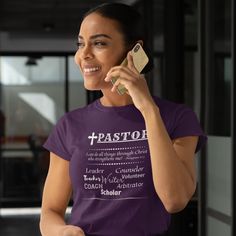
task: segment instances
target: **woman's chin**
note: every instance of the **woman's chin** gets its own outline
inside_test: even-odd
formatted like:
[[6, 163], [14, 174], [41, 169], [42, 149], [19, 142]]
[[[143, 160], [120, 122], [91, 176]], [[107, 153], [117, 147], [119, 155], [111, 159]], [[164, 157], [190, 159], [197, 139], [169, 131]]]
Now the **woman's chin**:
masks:
[[95, 91], [93, 90], [98, 90], [98, 85], [93, 83], [86, 83], [85, 81], [84, 86], [86, 90], [88, 90]]
[[101, 90], [110, 88], [111, 89], [110, 87], [106, 85], [107, 86], [103, 86], [100, 84], [96, 84], [92, 83], [94, 84], [90, 83], [92, 84], [88, 83], [84, 83], [84, 86], [86, 90], [93, 91], [100, 91]]
[[86, 90], [91, 91], [100, 91], [101, 89], [101, 87], [99, 86], [84, 86]]

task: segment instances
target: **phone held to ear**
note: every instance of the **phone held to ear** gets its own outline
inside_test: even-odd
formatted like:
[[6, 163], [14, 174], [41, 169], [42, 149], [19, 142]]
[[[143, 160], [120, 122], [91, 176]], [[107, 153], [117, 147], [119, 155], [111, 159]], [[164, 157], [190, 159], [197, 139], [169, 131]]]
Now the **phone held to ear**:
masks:
[[[133, 48], [131, 52], [131, 54], [133, 58], [133, 62], [135, 67], [139, 73], [141, 72], [148, 62], [149, 60], [147, 56], [140, 43], [137, 43]], [[127, 92], [127, 90], [124, 85], [120, 84], [119, 84], [117, 88], [117, 90], [118, 94], [122, 95]], [[127, 66], [127, 58], [125, 58], [121, 65], [126, 66]], [[114, 84], [118, 78], [116, 77], [111, 79], [112, 84]]]

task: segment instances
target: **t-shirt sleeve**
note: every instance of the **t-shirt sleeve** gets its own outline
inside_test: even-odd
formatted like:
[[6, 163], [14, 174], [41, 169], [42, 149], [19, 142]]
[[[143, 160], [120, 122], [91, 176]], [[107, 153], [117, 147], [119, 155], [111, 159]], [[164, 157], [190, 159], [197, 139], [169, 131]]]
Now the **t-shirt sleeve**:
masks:
[[207, 138], [206, 134], [203, 131], [196, 115], [194, 111], [193, 111], [189, 108], [185, 106], [181, 106], [181, 108], [177, 109], [175, 116], [175, 119], [173, 123], [173, 127], [172, 131], [170, 135], [171, 139], [174, 139], [189, 136], [197, 136], [199, 137], [197, 146], [195, 152], [197, 152], [203, 147], [206, 142]]
[[60, 118], [56, 125], [54, 127], [52, 131], [46, 141], [43, 145], [43, 147], [49, 151], [54, 153], [60, 157], [64, 159], [69, 161], [71, 157], [70, 153], [68, 149], [68, 143], [67, 145], [68, 137], [67, 139], [68, 133], [68, 129], [66, 119], [64, 115], [62, 118]]

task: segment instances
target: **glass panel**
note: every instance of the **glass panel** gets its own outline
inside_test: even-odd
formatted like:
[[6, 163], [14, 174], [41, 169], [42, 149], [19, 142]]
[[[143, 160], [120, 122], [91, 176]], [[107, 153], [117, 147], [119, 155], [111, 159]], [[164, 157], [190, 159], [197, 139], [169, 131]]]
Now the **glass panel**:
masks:
[[62, 57], [47, 57], [35, 58], [21, 57], [5, 56], [0, 58], [0, 80], [2, 93], [1, 100], [2, 111], [5, 117], [4, 132], [4, 137], [2, 141], [2, 156], [3, 190], [2, 197], [5, 199], [13, 198], [17, 201], [21, 198], [27, 198], [31, 199], [40, 197], [42, 183], [47, 171], [48, 161], [47, 153], [41, 147], [41, 146], [59, 117], [64, 113], [64, 102], [65, 59]]
[[64, 112], [64, 85], [65, 65], [64, 58], [45, 57], [38, 60], [38, 65], [30, 66], [26, 65], [27, 57], [0, 57], [1, 72], [0, 79], [2, 86], [2, 91], [3, 95], [2, 100], [2, 106], [6, 117], [5, 132], [7, 142], [16, 137], [26, 136], [32, 133], [40, 133], [43, 135], [47, 135], [56, 121]]
[[184, 92], [184, 98], [185, 104], [192, 108], [199, 116], [200, 110], [200, 98], [201, 94], [200, 87], [201, 89], [199, 70], [199, 54], [193, 50], [186, 50], [184, 54], [184, 61], [185, 67], [184, 74], [185, 72], [184, 79], [184, 85], [185, 83]]
[[[232, 60], [230, 51], [231, 45], [231, 0], [209, 0], [208, 19], [207, 25], [209, 26], [207, 38], [209, 39], [207, 50], [208, 50], [207, 55], [209, 55], [208, 62], [209, 67], [207, 69], [208, 73], [207, 94], [206, 115], [209, 138], [207, 148], [207, 184], [206, 188], [207, 206], [210, 212], [215, 212], [216, 216], [212, 215], [207, 219], [207, 235], [212, 236], [231, 235], [231, 231], [232, 201], [232, 149], [231, 126], [231, 105], [232, 65]], [[221, 220], [216, 218], [218, 214], [223, 219]], [[224, 218], [227, 219], [227, 224], [223, 222]]]
[[214, 17], [214, 35], [215, 47], [215, 51], [230, 51], [231, 30], [231, 5], [232, 1], [230, 0], [212, 0], [213, 11]]
[[154, 74], [152, 83], [153, 95], [155, 95], [161, 97], [162, 95], [162, 89], [161, 91], [162, 86], [163, 76], [162, 77], [163, 67], [163, 56], [159, 55], [159, 56], [154, 57], [154, 61], [153, 76]]
[[207, 226], [208, 224], [207, 231], [207, 235], [210, 236], [231, 236], [231, 227], [228, 225], [222, 222], [217, 220], [217, 219], [211, 217], [207, 217]]
[[157, 52], [163, 52], [164, 50], [164, 26], [164, 0], [154, 0], [156, 1], [152, 1], [153, 5], [153, 43], [154, 51]]
[[231, 174], [231, 162], [232, 152], [231, 154], [232, 146], [232, 141], [230, 137], [219, 137], [209, 136], [208, 142], [207, 155], [208, 156], [207, 163], [208, 168], [207, 189], [207, 206], [215, 210], [230, 216], [232, 215], [232, 205], [231, 196], [232, 192], [231, 185], [232, 187]]
[[220, 54], [216, 53], [214, 62], [214, 70], [215, 72], [210, 85], [209, 97], [209, 112], [208, 117], [209, 117], [208, 121], [209, 133], [215, 135], [230, 136], [230, 120], [231, 114], [230, 110], [231, 106], [231, 90], [232, 68], [232, 61], [230, 57], [223, 55], [225, 54]]
[[185, 38], [184, 43], [185, 41], [185, 46], [197, 46], [198, 32], [197, 28], [198, 16], [198, 10], [197, 12], [198, 7], [198, 5], [197, 7], [198, 1], [196, 0], [184, 0], [184, 12], [185, 30]]
[[85, 90], [82, 76], [78, 67], [75, 63], [74, 61], [74, 57], [70, 55], [69, 60], [69, 108], [70, 110], [75, 109], [79, 107], [81, 107], [87, 104], [87, 95], [86, 90]]

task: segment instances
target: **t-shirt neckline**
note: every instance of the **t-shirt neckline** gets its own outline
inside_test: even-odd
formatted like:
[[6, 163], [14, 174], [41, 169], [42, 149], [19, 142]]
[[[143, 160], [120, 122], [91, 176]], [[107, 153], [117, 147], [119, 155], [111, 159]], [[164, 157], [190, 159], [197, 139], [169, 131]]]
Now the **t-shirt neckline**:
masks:
[[122, 106], [105, 106], [101, 103], [100, 98], [96, 100], [95, 99], [95, 104], [96, 108], [97, 108], [102, 111], [106, 112], [110, 112], [114, 111], [117, 112], [126, 111], [132, 109], [136, 108], [135, 107], [134, 104], [130, 104]]

